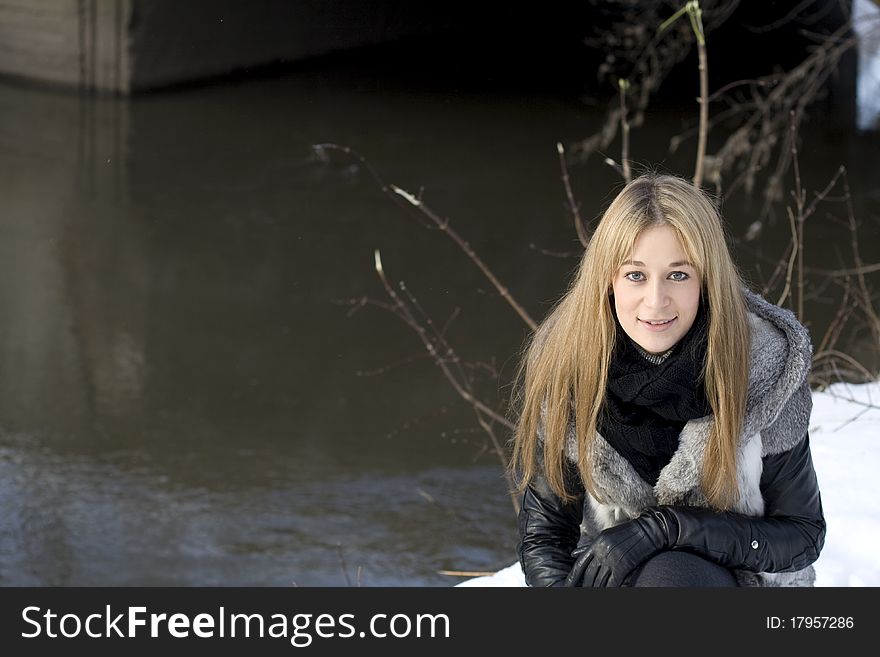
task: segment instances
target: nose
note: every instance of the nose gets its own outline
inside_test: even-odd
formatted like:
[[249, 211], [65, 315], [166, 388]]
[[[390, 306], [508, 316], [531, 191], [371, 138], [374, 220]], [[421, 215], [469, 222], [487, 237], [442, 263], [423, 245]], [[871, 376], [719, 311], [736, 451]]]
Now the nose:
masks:
[[666, 289], [664, 280], [656, 280], [649, 282], [645, 289], [645, 304], [648, 308], [657, 309], [665, 307], [669, 302], [669, 296]]

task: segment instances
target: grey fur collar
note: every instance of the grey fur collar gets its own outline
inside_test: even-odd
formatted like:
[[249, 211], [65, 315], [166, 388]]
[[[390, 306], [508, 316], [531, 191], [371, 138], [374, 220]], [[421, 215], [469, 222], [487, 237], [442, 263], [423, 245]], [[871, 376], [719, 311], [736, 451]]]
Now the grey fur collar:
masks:
[[[744, 288], [743, 293], [748, 308], [751, 336], [749, 389], [744, 427], [739, 446], [739, 459], [742, 469], [760, 466], [759, 456], [784, 452], [799, 442], [808, 429], [812, 400], [807, 380], [812, 350], [808, 332], [797, 320], [792, 312], [774, 305]], [[598, 489], [632, 518], [646, 507], [657, 504], [681, 504], [707, 506], [699, 488], [703, 459], [712, 423], [712, 415], [687, 422], [681, 433], [679, 447], [652, 489], [618, 453], [599, 434], [595, 444], [593, 476]], [[573, 422], [570, 422], [566, 441], [566, 455], [576, 462], [578, 451]], [[742, 513], [763, 513], [758, 501], [744, 499]], [[755, 473], [741, 472], [739, 478], [753, 477]], [[760, 432], [760, 442], [754, 439]]]
[[[812, 347], [807, 329], [799, 323], [793, 312], [770, 303], [759, 296], [744, 288], [744, 295], [750, 312], [749, 317], [753, 334], [750, 358], [750, 375], [744, 436], [762, 430], [764, 442], [764, 455], [786, 451], [796, 444], [807, 431], [812, 402], [808, 379], [812, 358]], [[776, 429], [768, 434], [766, 428]]]

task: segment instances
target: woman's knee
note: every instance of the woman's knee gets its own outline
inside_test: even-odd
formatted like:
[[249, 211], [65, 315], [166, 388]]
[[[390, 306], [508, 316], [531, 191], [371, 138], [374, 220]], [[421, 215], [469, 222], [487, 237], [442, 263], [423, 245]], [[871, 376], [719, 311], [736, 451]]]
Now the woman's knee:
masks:
[[630, 579], [630, 586], [639, 587], [737, 587], [736, 579], [730, 570], [696, 555], [684, 552], [664, 551], [644, 563]]

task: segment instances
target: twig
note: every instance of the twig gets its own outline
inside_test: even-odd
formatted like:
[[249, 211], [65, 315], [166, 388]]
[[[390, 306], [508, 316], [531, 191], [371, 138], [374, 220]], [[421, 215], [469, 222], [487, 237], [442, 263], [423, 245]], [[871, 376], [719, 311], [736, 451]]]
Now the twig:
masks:
[[776, 263], [776, 266], [769, 280], [762, 290], [762, 296], [768, 296], [770, 291], [775, 287], [777, 278], [787, 271], [787, 264], [794, 246], [794, 240], [790, 238], [785, 250], [778, 260], [774, 260], [771, 258], [759, 255], [753, 251], [753, 255], [768, 262]]
[[835, 428], [832, 432], [836, 432], [842, 429], [851, 423], [857, 421], [860, 417], [869, 412], [872, 408], [875, 409], [880, 410], [880, 407], [873, 406], [875, 407], [868, 407], [864, 408], [858, 413], [854, 416], [845, 421], [844, 423]]
[[421, 201], [410, 193], [392, 184], [391, 189], [434, 222], [440, 230], [448, 234], [485, 275], [503, 298], [507, 301], [533, 332], [537, 328], [537, 324], [528, 314], [525, 310], [512, 296], [507, 288], [501, 284], [488, 267], [470, 246], [468, 242], [462, 239], [450, 226], [448, 220], [442, 220]]
[[562, 259], [567, 258], [580, 257], [583, 252], [579, 253], [564, 251], [552, 251], [539, 246], [534, 243], [530, 243], [528, 246], [531, 250], [535, 251], [541, 255], [544, 256]]
[[565, 153], [563, 145], [558, 142], [557, 147], [562, 175], [562, 179], [571, 212], [573, 216], [576, 232], [581, 245], [586, 248], [588, 240], [584, 224], [579, 212], [578, 205], [576, 202], [571, 188], [569, 175], [565, 159]]
[[537, 325], [510, 293], [508, 289], [501, 284], [491, 271], [476, 254], [466, 241], [461, 238], [449, 225], [448, 220], [441, 219], [422, 202], [421, 198], [417, 197], [394, 185], [387, 185], [372, 165], [360, 154], [352, 148], [330, 143], [313, 144], [313, 149], [325, 158], [324, 150], [338, 150], [354, 157], [364, 165], [372, 177], [376, 180], [382, 191], [396, 199], [402, 198], [411, 206], [416, 208], [452, 239], [479, 268], [503, 297], [520, 316], [531, 330], [535, 330]]
[[[399, 281], [399, 289], [406, 294], [409, 302], [420, 314], [425, 324], [433, 334], [433, 340], [436, 346], [435, 357], [442, 358], [445, 363], [450, 363], [455, 365], [461, 379], [467, 381], [469, 380], [462, 366], [461, 361], [455, 352], [446, 340], [444, 335], [437, 330], [431, 318], [418, 302], [416, 298], [408, 288], [403, 281]], [[467, 385], [469, 390], [471, 385]]]
[[470, 404], [496, 421], [513, 431], [514, 424], [475, 397], [472, 393], [465, 389], [449, 369], [444, 359], [439, 357], [437, 350], [428, 337], [425, 330], [413, 316], [411, 312], [399, 296], [388, 283], [382, 266], [380, 254], [378, 248], [375, 252], [376, 269], [384, 288], [394, 303], [395, 313], [416, 331], [428, 352], [459, 395]]
[[[796, 219], [791, 212], [791, 208], [787, 208], [792, 236], [783, 255], [777, 260], [763, 256], [743, 243], [739, 245], [749, 250], [753, 256], [767, 262], [776, 263], [776, 267], [767, 284], [763, 287], [762, 294], [766, 295], [774, 288], [777, 278], [785, 272], [785, 287], [776, 305], [782, 305], [790, 293], [791, 279], [794, 269], [795, 258], [798, 263], [799, 292], [805, 298], [803, 279], [804, 274], [814, 274], [829, 277], [845, 277], [857, 270], [849, 269], [829, 270], [806, 266], [803, 262], [803, 231], [802, 224], [814, 213], [821, 202], [829, 200], [828, 195], [843, 175], [846, 169], [841, 165], [822, 191], [817, 193], [809, 206], [804, 206], [806, 194], [801, 182], [797, 152], [796, 138], [792, 136], [791, 143], [795, 168], [795, 191], [791, 194], [795, 199], [798, 214]], [[866, 273], [880, 269], [880, 265], [862, 266], [858, 270]], [[796, 129], [796, 122], [792, 116], [791, 130], [793, 134]], [[798, 316], [803, 317], [802, 305]]]
[[840, 395], [834, 393], [829, 390], [825, 390], [824, 393], [834, 398], [846, 401], [850, 403], [865, 407], [866, 407], [866, 410], [880, 410], [880, 406], [869, 402], [864, 402], [853, 397], [847, 397]]
[[461, 309], [457, 306], [452, 312], [440, 330], [440, 335], [445, 337], [445, 335], [454, 320], [459, 316]]
[[[854, 268], [827, 269], [813, 266], [804, 266], [804, 273], [835, 279], [844, 279], [857, 274], [870, 274], [880, 271], [880, 263]], [[784, 272], [792, 247], [791, 240], [789, 240], [786, 249], [780, 257], [776, 259], [762, 254], [741, 241], [737, 242], [737, 247], [749, 252], [752, 258], [768, 263], [777, 264]], [[766, 296], [775, 285], [775, 278], [779, 276], [779, 272], [774, 272], [774, 276], [764, 288], [762, 296]]]
[[708, 98], [708, 67], [705, 38], [702, 22], [702, 12], [698, 1], [690, 2], [691, 9], [689, 13], [693, 29], [697, 39], [700, 80], [700, 124], [694, 180], [694, 185], [699, 188], [702, 184], [708, 131], [709, 103]]
[[[696, 126], [686, 129], [670, 138], [668, 150], [672, 153], [676, 153], [681, 143], [692, 136], [699, 134], [700, 126], [699, 121]], [[708, 121], [707, 128], [708, 133], [714, 126], [720, 124], [730, 116], [734, 116], [742, 111], [742, 107], [734, 107], [717, 113]], [[711, 105], [711, 96], [709, 102]]]
[[794, 194], [797, 211], [797, 244], [796, 248], [798, 265], [798, 297], [797, 316], [802, 322], [804, 317], [804, 299], [803, 262], [804, 242], [803, 231], [806, 218], [804, 211], [805, 193], [802, 186], [800, 174], [797, 146], [797, 126], [794, 110], [790, 114], [791, 123], [790, 127], [791, 155], [795, 177], [795, 190]]
[[[858, 43], [859, 36], [846, 37], [851, 27], [846, 22], [830, 36], [821, 36], [822, 42], [810, 52], [804, 60], [790, 71], [782, 75], [775, 73], [755, 81], [752, 89], [754, 110], [746, 114], [746, 119], [733, 133], [714, 157], [714, 161], [721, 171], [731, 170], [739, 162], [746, 161], [740, 168], [741, 172], [727, 187], [728, 196], [740, 185], [745, 185], [746, 192], [751, 192], [756, 174], [766, 165], [778, 140], [775, 135], [781, 130], [787, 114], [794, 110], [797, 124], [801, 122], [807, 107], [821, 92], [827, 79], [836, 71], [841, 57]], [[787, 137], [782, 141], [775, 172], [771, 175], [760, 216], [763, 220], [770, 212], [772, 203], [781, 197], [781, 184], [790, 162], [790, 151]], [[768, 87], [768, 91], [759, 90], [763, 87]]]
[[[854, 262], [857, 268], [862, 269], [862, 264], [861, 257], [859, 252], [857, 234], [857, 229], [848, 181], [848, 175], [844, 169], [843, 176], [843, 180], [850, 232], [850, 241]], [[871, 329], [876, 339], [876, 343], [880, 345], [880, 319], [874, 310], [871, 295], [867, 287], [863, 273], [859, 272], [857, 278], [862, 296], [863, 308], [867, 316], [871, 323]]]
[[474, 577], [491, 576], [495, 574], [495, 572], [489, 571], [469, 571], [447, 570], [438, 570], [437, 574], [462, 577]]
[[[786, 208], [790, 221], [790, 227], [792, 235], [790, 244], [791, 252], [788, 262], [784, 288], [780, 297], [775, 304], [781, 307], [789, 295], [791, 284], [791, 279], [795, 260], [800, 246], [796, 221], [793, 213], [790, 208]], [[802, 318], [801, 314], [798, 318]]]
[[802, 2], [796, 6], [780, 19], [777, 20], [765, 25], [754, 27], [746, 26], [751, 32], [756, 34], [768, 32], [783, 26], [797, 17], [799, 13], [811, 5], [816, 1], [814, 0], [802, 0]]
[[687, 12], [698, 47], [698, 67], [700, 79], [700, 95], [698, 102], [700, 106], [698, 140], [695, 169], [693, 183], [695, 187], [701, 187], [704, 175], [704, 165], [709, 121], [708, 116], [709, 101], [708, 86], [708, 64], [706, 51], [705, 32], [702, 20], [702, 11], [698, 0], [690, 0], [659, 26], [658, 33], [662, 33]]
[[875, 263], [877, 264], [865, 265], [854, 268], [841, 269], [835, 270], [825, 270], [814, 268], [807, 268], [807, 271], [813, 271], [817, 273], [821, 273], [833, 277], [846, 277], [852, 275], [859, 275], [876, 272], [880, 271], [880, 263]]
[[[515, 429], [514, 424], [497, 411], [491, 408], [476, 397], [460, 365], [460, 361], [443, 337], [434, 330], [434, 340], [429, 336], [428, 332], [413, 314], [409, 306], [387, 281], [380, 253], [377, 248], [374, 253], [375, 269], [383, 286], [393, 303], [393, 311], [410, 326], [414, 329], [428, 352], [459, 396], [471, 405], [477, 415], [478, 421], [492, 441], [503, 470], [505, 478], [508, 482], [508, 489], [514, 508], [518, 510], [518, 503], [507, 467], [507, 460], [503, 449], [486, 417], [491, 419], [511, 431]], [[462, 382], [451, 370], [449, 364], [450, 360], [457, 365]], [[407, 293], [411, 304], [416, 300], [406, 289], [406, 285], [401, 282], [401, 289]], [[437, 345], [441, 347], [445, 356], [451, 357], [449, 361], [440, 355]], [[427, 318], [427, 314], [419, 308], [423, 316]], [[434, 328], [428, 317], [429, 324]]]
[[847, 306], [851, 290], [850, 279], [847, 277], [843, 300], [839, 305], [836, 315], [830, 324], [817, 349], [814, 360], [824, 353], [826, 349], [833, 349], [849, 314]]
[[838, 180], [845, 172], [845, 168], [842, 164], [823, 190], [816, 194], [812, 202], [804, 211], [804, 217], [807, 218], [814, 213], [818, 204], [826, 200], [832, 200], [827, 198], [827, 196], [836, 184]]
[[[624, 10], [623, 20], [616, 21], [609, 29], [599, 25], [598, 38], [586, 39], [586, 43], [607, 54], [606, 62], [599, 66], [599, 77], [604, 78], [612, 69], [611, 61], [620, 64], [616, 67], [632, 84], [634, 91], [630, 96], [629, 112], [631, 125], [640, 127], [651, 98], [677, 63], [684, 59], [691, 47], [692, 29], [680, 29], [675, 38], [668, 38], [664, 31], [687, 10], [685, 6], [654, 30], [652, 26], [660, 22], [660, 14], [666, 10], [665, 3], [628, 3], [634, 8], [630, 11]], [[604, 123], [597, 133], [573, 144], [573, 150], [578, 162], [585, 162], [593, 152], [606, 150], [616, 137], [620, 122], [619, 104], [616, 99], [608, 105]], [[739, 0], [718, 0], [703, 3], [707, 7], [704, 33], [708, 34], [728, 19], [740, 4]], [[622, 76], [614, 73], [614, 79]]]
[[[503, 464], [506, 462], [506, 456], [503, 448], [492, 427], [479, 412], [475, 410], [477, 419], [480, 425], [489, 436], [496, 454]], [[506, 467], [503, 472], [510, 496], [514, 509], [514, 514], [518, 516], [520, 511], [519, 497], [514, 493], [516, 486], [508, 469]]]
[[336, 548], [339, 559], [344, 576], [348, 587], [351, 587], [352, 585], [348, 572], [342, 549], [341, 544], [337, 543]]
[[[873, 381], [875, 377], [860, 363], [854, 358], [846, 353], [835, 350], [827, 350], [820, 354], [813, 360], [818, 360], [822, 358], [839, 358], [847, 362], [851, 365], [865, 377], [865, 382]], [[834, 366], [835, 361], [832, 359], [832, 366]], [[840, 381], [845, 382], [841, 376]]]
[[626, 93], [629, 88], [629, 83], [626, 79], [620, 78], [618, 83], [620, 102], [620, 111], [622, 146], [621, 160], [622, 166], [623, 176], [626, 183], [631, 182], [631, 172], [629, 160], [629, 146], [630, 126], [627, 117]]

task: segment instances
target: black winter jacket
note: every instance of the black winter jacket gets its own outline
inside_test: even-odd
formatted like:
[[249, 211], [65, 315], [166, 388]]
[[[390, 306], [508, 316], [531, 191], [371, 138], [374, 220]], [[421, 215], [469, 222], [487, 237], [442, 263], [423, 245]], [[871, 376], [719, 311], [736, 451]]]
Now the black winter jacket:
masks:
[[[666, 511], [674, 515], [680, 530], [672, 549], [692, 552], [728, 568], [754, 572], [779, 572], [801, 570], [815, 561], [823, 547], [826, 528], [817, 481], [810, 454], [809, 437], [805, 436], [796, 446], [784, 453], [764, 457], [760, 487], [766, 506], [763, 518], [732, 512], [715, 512], [705, 508], [681, 506], [665, 506]], [[565, 503], [552, 491], [543, 475], [534, 478], [524, 493], [519, 517], [520, 531], [519, 557], [529, 586], [562, 586], [574, 562], [571, 554], [579, 543], [585, 493], [576, 469], [568, 462], [566, 481], [569, 491], [577, 491], [577, 502]]]

